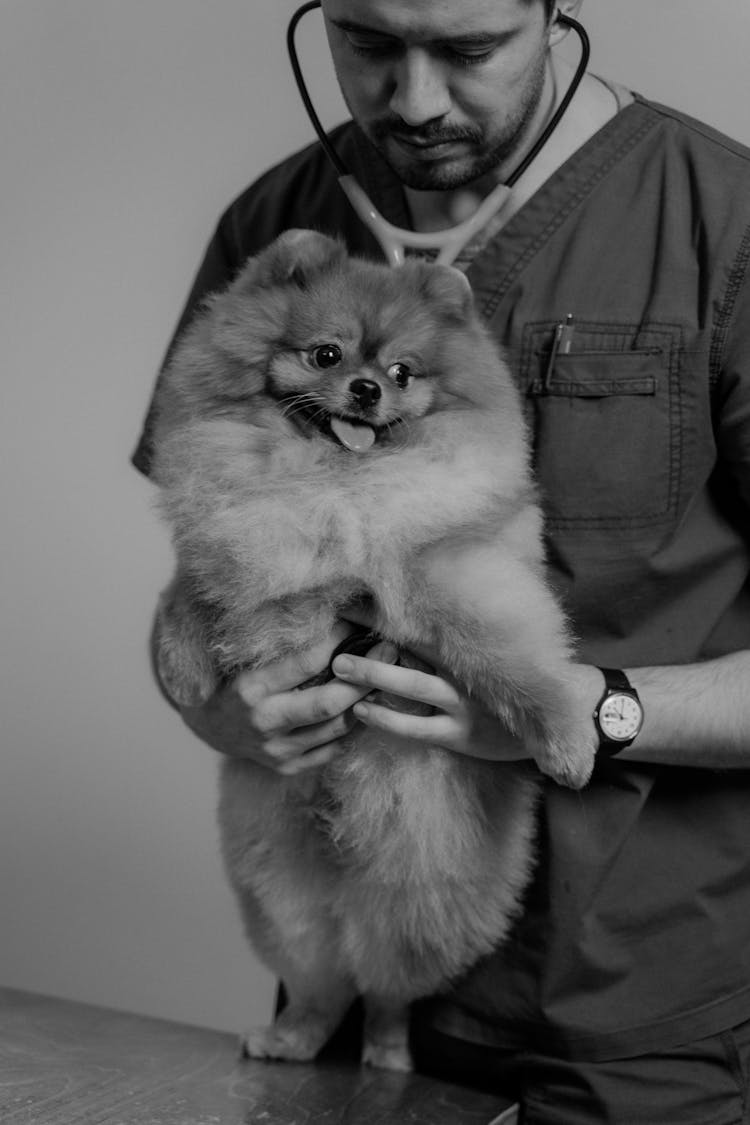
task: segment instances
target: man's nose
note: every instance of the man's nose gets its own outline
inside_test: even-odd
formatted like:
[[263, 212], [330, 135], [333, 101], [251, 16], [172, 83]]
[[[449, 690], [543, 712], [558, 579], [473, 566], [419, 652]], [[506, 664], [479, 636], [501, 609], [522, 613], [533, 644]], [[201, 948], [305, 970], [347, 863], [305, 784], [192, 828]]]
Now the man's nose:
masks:
[[446, 115], [451, 105], [450, 93], [439, 63], [422, 50], [414, 48], [406, 51], [397, 64], [394, 79], [394, 88], [388, 107], [407, 124], [416, 127]]

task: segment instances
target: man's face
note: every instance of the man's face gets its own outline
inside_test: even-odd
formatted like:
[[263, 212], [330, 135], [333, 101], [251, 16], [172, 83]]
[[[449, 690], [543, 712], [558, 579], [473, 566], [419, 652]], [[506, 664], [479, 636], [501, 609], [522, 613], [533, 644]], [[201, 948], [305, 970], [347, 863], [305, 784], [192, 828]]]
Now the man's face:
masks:
[[474, 180], [514, 155], [540, 105], [544, 84], [548, 29], [543, 0], [322, 0], [328, 36], [339, 83], [350, 113], [405, 185], [422, 190], [451, 189]]

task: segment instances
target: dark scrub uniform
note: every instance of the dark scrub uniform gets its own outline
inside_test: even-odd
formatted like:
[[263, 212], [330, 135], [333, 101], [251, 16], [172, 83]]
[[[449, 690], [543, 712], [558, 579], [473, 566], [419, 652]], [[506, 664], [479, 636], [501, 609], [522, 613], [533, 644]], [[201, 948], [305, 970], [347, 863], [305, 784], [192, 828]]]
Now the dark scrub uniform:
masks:
[[[636, 97], [553, 175], [474, 259], [467, 271], [480, 309], [508, 356], [526, 401], [548, 530], [550, 570], [573, 621], [583, 661], [616, 668], [699, 661], [750, 646], [750, 152], [707, 127]], [[684, 1045], [713, 1035], [741, 1073], [743, 1047], [721, 1035], [750, 1018], [750, 770], [724, 771], [624, 764], [616, 759], [601, 764], [581, 794], [548, 783], [540, 827], [541, 861], [524, 916], [505, 949], [476, 968], [446, 996], [420, 1006], [416, 1023], [502, 1054], [510, 1050], [593, 1063], [682, 1050]], [[380, 258], [378, 247], [344, 200], [322, 151], [315, 145], [268, 172], [226, 211], [207, 252], [181, 323], [204, 293], [224, 285], [246, 258], [289, 227], [313, 227], [344, 238], [352, 251]], [[409, 223], [401, 186], [350, 123], [332, 134], [336, 148], [385, 216], [401, 226]], [[737, 1121], [738, 1096], [697, 1111], [696, 1122]], [[549, 362], [555, 329], [572, 313], [570, 350]], [[582, 1110], [562, 1110], [561, 1123], [611, 1120]], [[134, 463], [149, 472], [148, 421]], [[623, 1111], [622, 1122], [653, 1120]], [[666, 1125], [668, 1109], [652, 1119]]]

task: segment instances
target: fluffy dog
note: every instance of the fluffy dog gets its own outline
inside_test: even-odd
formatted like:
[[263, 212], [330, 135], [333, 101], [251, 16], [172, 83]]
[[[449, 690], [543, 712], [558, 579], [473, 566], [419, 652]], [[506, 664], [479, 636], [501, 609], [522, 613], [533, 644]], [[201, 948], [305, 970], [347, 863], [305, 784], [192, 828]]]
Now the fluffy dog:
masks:
[[[415, 261], [397, 270], [349, 258], [340, 244], [317, 233], [289, 232], [248, 263], [227, 290], [209, 299], [173, 353], [157, 397], [155, 474], [176, 548], [177, 573], [161, 604], [156, 657], [164, 684], [177, 700], [194, 705], [212, 693], [219, 679], [311, 647], [356, 600], [370, 599], [379, 633], [404, 649], [430, 647], [462, 688], [524, 738], [542, 771], [571, 787], [585, 784], [594, 762], [593, 724], [576, 716], [568, 680], [572, 652], [566, 622], [544, 578], [541, 526], [519, 399], [508, 371], [474, 309], [466, 279], [451, 269]], [[246, 760], [227, 760], [222, 767], [220, 815], [224, 856], [250, 939], [261, 957], [285, 983], [290, 1002], [271, 1027], [248, 1032], [243, 1043], [250, 1056], [301, 1059], [315, 1056], [358, 993], [366, 998], [365, 1062], [407, 1068], [406, 1013], [409, 1000], [439, 991], [505, 938], [532, 867], [533, 805], [538, 782], [528, 767], [491, 763], [360, 729], [349, 737], [345, 752], [320, 769], [286, 777]]]

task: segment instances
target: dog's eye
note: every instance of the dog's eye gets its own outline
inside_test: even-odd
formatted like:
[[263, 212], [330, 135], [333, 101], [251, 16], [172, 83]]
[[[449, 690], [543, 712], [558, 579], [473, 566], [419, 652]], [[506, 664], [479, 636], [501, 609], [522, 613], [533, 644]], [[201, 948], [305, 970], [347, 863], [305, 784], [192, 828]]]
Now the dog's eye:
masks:
[[412, 371], [408, 365], [402, 362], [395, 362], [388, 367], [387, 371], [387, 375], [395, 381], [398, 387], [405, 389], [412, 375]]
[[311, 364], [317, 368], [324, 369], [334, 367], [341, 363], [343, 357], [341, 349], [338, 345], [332, 344], [325, 344], [314, 347], [310, 352], [309, 357]]

